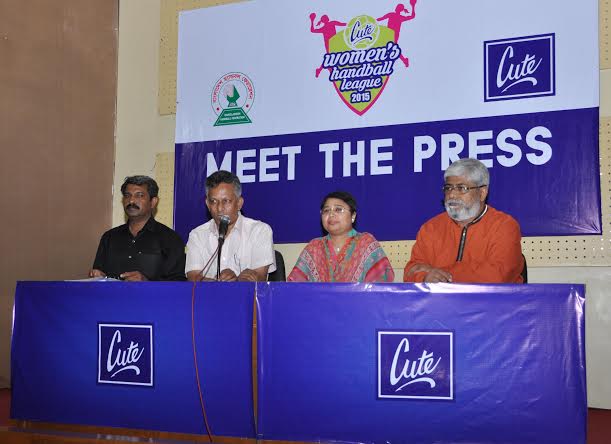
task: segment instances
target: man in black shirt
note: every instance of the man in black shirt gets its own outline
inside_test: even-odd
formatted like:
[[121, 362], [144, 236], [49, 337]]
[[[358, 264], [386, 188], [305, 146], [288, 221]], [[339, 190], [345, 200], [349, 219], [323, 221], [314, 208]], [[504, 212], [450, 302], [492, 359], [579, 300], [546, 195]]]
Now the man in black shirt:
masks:
[[93, 267], [89, 273], [89, 277], [109, 277], [131, 281], [162, 280], [172, 281], [177, 280], [185, 280], [185, 252], [184, 243], [176, 232], [153, 219], [153, 211], [158, 203], [158, 185], [152, 178], [145, 176], [132, 176], [126, 178], [121, 188], [123, 206], [129, 222], [105, 232], [100, 241]]

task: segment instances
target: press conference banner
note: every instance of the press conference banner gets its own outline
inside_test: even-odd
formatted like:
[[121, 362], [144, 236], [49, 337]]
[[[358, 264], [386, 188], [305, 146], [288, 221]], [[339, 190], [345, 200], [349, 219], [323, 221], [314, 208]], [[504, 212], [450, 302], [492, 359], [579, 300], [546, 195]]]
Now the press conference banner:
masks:
[[320, 235], [319, 208], [323, 196], [334, 190], [348, 190], [358, 200], [358, 228], [384, 240], [413, 239], [422, 223], [441, 211], [443, 172], [457, 158], [472, 157], [483, 161], [491, 171], [490, 204], [515, 216], [525, 236], [601, 234], [598, 146], [598, 1], [588, 0], [576, 4], [567, 0], [517, 0], [499, 10], [498, 3], [482, 0], [450, 2], [440, 0], [382, 1], [351, 0], [313, 1], [255, 0], [179, 13], [175, 187], [175, 227], [185, 240], [190, 230], [209, 219], [204, 204], [204, 178], [220, 168], [236, 173], [244, 185], [244, 214], [271, 224], [276, 242], [304, 242]]
[[418, 285], [390, 284], [304, 284], [278, 283], [258, 289], [258, 353], [266, 358], [258, 360], [258, 435], [260, 439], [315, 442], [402, 443], [585, 443], [587, 414], [584, 336], [584, 285], [484, 285], [446, 284]]

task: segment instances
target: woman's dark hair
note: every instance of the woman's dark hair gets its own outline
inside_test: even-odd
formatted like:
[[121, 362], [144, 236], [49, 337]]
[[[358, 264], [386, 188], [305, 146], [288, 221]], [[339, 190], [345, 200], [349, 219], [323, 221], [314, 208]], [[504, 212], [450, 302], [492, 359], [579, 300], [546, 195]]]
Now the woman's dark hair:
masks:
[[357, 210], [357, 204], [355, 199], [350, 193], [343, 191], [335, 191], [326, 195], [323, 199], [320, 208], [322, 210], [325, 204], [328, 199], [333, 198], [341, 200], [346, 203], [349, 207], [352, 214], [354, 214]]

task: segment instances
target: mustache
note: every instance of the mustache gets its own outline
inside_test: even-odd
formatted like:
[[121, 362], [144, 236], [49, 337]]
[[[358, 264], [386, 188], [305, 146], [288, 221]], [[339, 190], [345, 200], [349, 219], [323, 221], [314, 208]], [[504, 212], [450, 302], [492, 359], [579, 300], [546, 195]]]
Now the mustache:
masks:
[[445, 205], [455, 205], [460, 207], [464, 207], [465, 206], [463, 201], [458, 199], [447, 199], [449, 200], [445, 201]]
[[129, 204], [124, 208], [127, 209], [133, 208], [138, 210], [141, 208], [135, 204]]

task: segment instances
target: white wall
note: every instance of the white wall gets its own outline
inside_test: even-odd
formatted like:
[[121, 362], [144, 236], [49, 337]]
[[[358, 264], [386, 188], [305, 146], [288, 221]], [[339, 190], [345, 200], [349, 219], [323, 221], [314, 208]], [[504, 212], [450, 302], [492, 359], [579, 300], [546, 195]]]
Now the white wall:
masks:
[[[115, 190], [118, 190], [125, 176], [139, 173], [154, 176], [155, 157], [158, 152], [170, 152], [174, 150], [173, 142], [175, 121], [174, 116], [159, 116], [157, 109], [159, 56], [160, 20], [160, 0], [120, 0], [118, 92], [115, 178]], [[566, 267], [532, 268], [528, 269], [530, 283], [570, 282], [575, 283], [585, 283], [587, 287], [586, 304], [586, 340], [588, 391], [588, 402], [590, 407], [611, 408], [611, 329], [611, 267]], [[601, 117], [611, 117], [611, 70], [603, 70], [601, 74]], [[287, 268], [291, 268], [302, 245], [288, 245], [277, 248], [286, 256]], [[116, 192], [113, 208], [113, 225], [123, 224], [123, 210]], [[611, 227], [604, 227], [607, 237], [611, 237]], [[402, 278], [402, 270], [395, 270], [398, 281]]]
[[159, 76], [160, 0], [121, 0], [119, 12], [119, 48], [115, 172], [114, 183], [115, 197], [113, 201], [113, 226], [124, 223], [124, 215], [118, 192], [125, 176], [139, 174], [154, 176], [156, 153], [174, 151], [174, 141], [175, 120], [174, 116], [159, 116], [157, 104]]
[[611, 291], [610, 287], [611, 279], [611, 267], [561, 267], [545, 268], [540, 267], [529, 269], [529, 282], [538, 283], [586, 283], [586, 352], [587, 379], [588, 395], [588, 406], [593, 407], [611, 409]]

